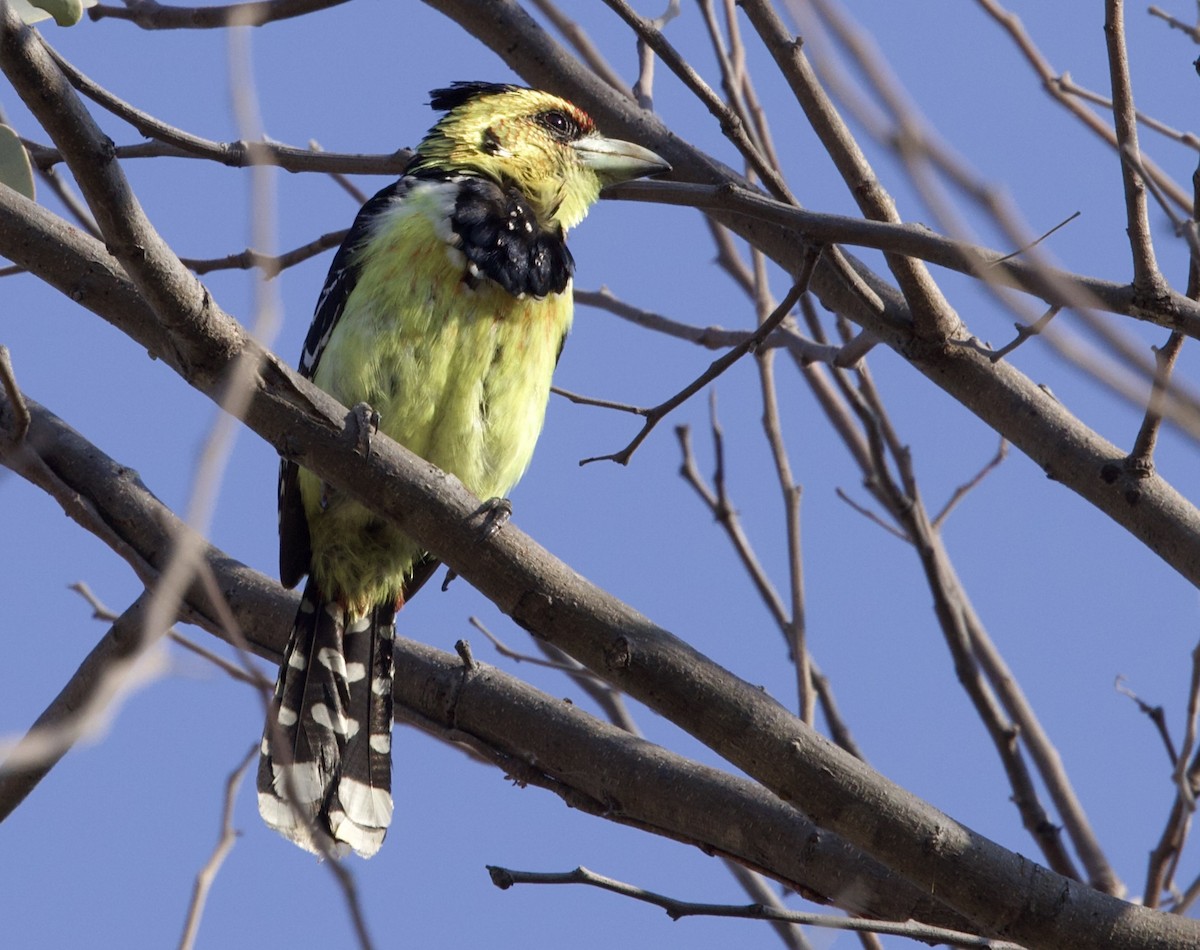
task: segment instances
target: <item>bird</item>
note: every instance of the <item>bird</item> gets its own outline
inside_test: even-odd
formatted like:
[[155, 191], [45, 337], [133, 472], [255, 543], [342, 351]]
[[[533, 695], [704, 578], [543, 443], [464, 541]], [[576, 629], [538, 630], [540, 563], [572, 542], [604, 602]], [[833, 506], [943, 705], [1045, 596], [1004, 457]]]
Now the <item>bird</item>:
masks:
[[[366, 408], [378, 430], [458, 479], [481, 499], [503, 499], [527, 469], [543, 424], [552, 376], [572, 321], [574, 261], [566, 240], [607, 185], [668, 171], [670, 165], [648, 148], [600, 135], [586, 111], [548, 92], [505, 83], [457, 82], [430, 92], [430, 106], [442, 114], [421, 141], [403, 175], [364, 204], [331, 263], [299, 361], [298, 372], [347, 406]], [[432, 574], [438, 563], [417, 541], [313, 473], [284, 458], [279, 473], [280, 578], [290, 588], [308, 576], [268, 711], [257, 778], [259, 810], [266, 823], [298, 846], [323, 856], [377, 854], [392, 818], [391, 743], [394, 622], [396, 613]]]

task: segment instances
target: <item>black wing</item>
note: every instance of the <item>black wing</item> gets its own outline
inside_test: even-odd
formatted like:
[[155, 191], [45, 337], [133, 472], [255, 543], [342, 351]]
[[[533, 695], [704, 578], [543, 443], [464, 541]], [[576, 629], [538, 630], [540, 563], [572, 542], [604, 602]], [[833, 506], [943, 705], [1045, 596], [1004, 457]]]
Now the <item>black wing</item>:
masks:
[[[299, 373], [310, 380], [314, 375], [325, 347], [357, 283], [361, 271], [356, 253], [368, 232], [372, 219], [390, 205], [402, 199], [413, 180], [402, 177], [378, 193], [361, 208], [352, 227], [335, 255], [318, 301], [298, 366]], [[281, 460], [278, 488], [280, 550], [280, 578], [285, 587], [294, 587], [309, 570], [311, 554], [311, 542], [298, 484], [298, 466], [293, 461]]]

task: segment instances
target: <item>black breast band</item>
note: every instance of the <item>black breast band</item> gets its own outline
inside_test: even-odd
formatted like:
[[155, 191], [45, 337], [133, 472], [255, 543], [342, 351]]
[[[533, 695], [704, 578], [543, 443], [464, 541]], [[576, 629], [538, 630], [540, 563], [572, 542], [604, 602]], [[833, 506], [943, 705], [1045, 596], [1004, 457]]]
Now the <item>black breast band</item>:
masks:
[[465, 176], [459, 183], [459, 191], [450, 225], [460, 242], [460, 248], [477, 274], [494, 280], [510, 294], [540, 297], [563, 291], [572, 277], [574, 262], [561, 230], [547, 230], [541, 226], [529, 204], [515, 188], [505, 189], [490, 180]]

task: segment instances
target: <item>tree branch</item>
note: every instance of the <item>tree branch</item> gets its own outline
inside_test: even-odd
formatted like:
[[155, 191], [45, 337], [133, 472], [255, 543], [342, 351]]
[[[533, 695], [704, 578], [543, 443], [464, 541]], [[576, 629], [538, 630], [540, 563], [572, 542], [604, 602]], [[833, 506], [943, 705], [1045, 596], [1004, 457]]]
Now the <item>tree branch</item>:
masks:
[[1128, 234], [1132, 252], [1135, 287], [1141, 296], [1152, 299], [1164, 295], [1167, 284], [1159, 271], [1155, 257], [1144, 184], [1126, 155], [1134, 162], [1140, 162], [1137, 128], [1125, 37], [1123, 0], [1106, 0], [1104, 25], [1113, 98], [1112, 106], [1122, 178], [1124, 184]]
[[129, 21], [146, 30], [222, 28], [234, 25], [260, 26], [266, 23], [300, 16], [342, 4], [349, 0], [265, 0], [208, 7], [181, 7], [164, 5], [154, 0], [127, 0], [125, 7], [99, 5], [89, 10], [91, 20], [109, 18]]
[[[397, 716], [450, 741], [473, 741], [472, 747], [506, 769], [521, 768], [524, 779], [552, 790], [571, 805], [596, 815], [729, 856], [766, 873], [812, 898], [873, 916], [911, 917], [946, 926], [967, 927], [965, 919], [923, 895], [831, 834], [820, 832], [803, 816], [754, 783], [693, 762], [597, 720], [573, 704], [545, 695], [513, 677], [475, 660], [468, 683], [461, 659], [408, 640], [397, 640], [397, 669], [410, 672], [396, 682]], [[124, 549], [134, 552], [143, 582], [152, 585], [168, 560], [169, 536], [188, 528], [130, 472], [32, 400], [31, 444], [40, 447], [45, 465], [63, 473], [66, 483], [99, 517], [82, 526], [96, 533], [98, 524], [112, 524]], [[244, 631], [249, 648], [274, 663], [279, 661], [299, 597], [211, 546], [202, 553], [237, 623], [222, 622], [208, 590], [199, 581], [185, 592], [183, 616], [231, 644], [236, 630]], [[0, 799], [10, 812], [21, 776], [0, 770]], [[63, 693], [86, 689], [90, 680], [87, 663]], [[103, 642], [107, 648], [123, 641], [111, 634]], [[112, 546], [113, 536], [99, 533], [101, 540]]]

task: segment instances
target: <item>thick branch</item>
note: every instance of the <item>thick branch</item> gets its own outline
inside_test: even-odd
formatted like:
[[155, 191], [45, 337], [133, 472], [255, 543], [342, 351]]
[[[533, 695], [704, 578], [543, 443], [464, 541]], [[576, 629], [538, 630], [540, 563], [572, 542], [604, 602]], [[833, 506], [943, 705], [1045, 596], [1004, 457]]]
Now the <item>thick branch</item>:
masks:
[[625, 199], [700, 208], [712, 212], [725, 212], [780, 226], [818, 244], [846, 244], [919, 258], [930, 263], [976, 277], [992, 285], [1015, 288], [1038, 297], [1055, 307], [1105, 310], [1172, 329], [1200, 339], [1200, 303], [1168, 288], [1163, 297], [1149, 300], [1130, 286], [1031, 262], [1019, 256], [941, 235], [921, 225], [875, 221], [811, 211], [786, 205], [732, 180], [718, 186], [681, 182], [631, 182], [614, 189], [609, 194]]
[[[575, 808], [728, 856], [763, 871], [818, 901], [833, 903], [849, 911], [885, 919], [910, 917], [961, 929], [967, 922], [832, 835], [820, 831], [806, 818], [755, 783], [691, 761], [599, 721], [568, 702], [545, 695], [512, 676], [478, 662], [466, 670], [458, 657], [403, 639], [397, 642], [397, 715], [452, 741], [470, 741], [473, 749], [529, 782], [550, 788]], [[28, 445], [98, 517], [83, 526], [95, 532], [97, 523], [111, 525], [125, 551], [134, 552], [142, 581], [151, 586], [165, 565], [173, 534], [189, 529], [132, 474], [36, 402], [30, 402], [32, 425]], [[258, 654], [278, 662], [298, 600], [295, 595], [215, 548], [207, 547], [203, 555], [248, 643]], [[92, 672], [132, 645], [117, 625], [106, 635], [38, 725], [55, 727], [68, 722], [94, 679]], [[232, 643], [230, 625], [220, 623], [201, 583], [186, 592], [184, 617]], [[54, 762], [45, 760], [41, 769], [0, 774], [0, 817], [12, 810]], [[101, 532], [100, 539], [111, 545], [114, 537]]]
[[[959, 825], [832, 746], [756, 688], [733, 676], [610, 596], [588, 584], [510, 525], [480, 541], [480, 505], [459, 483], [381, 436], [372, 443], [370, 459], [356, 455], [357, 430], [343, 424], [347, 411], [256, 347], [211, 301], [197, 309], [189, 290], [162, 277], [152, 299], [164, 322], [155, 324], [150, 347], [201, 391], [215, 397], [234, 360], [249, 356], [261, 367], [244, 421], [283, 454], [315, 472], [329, 484], [362, 500], [443, 560], [518, 621], [696, 736], [788, 802], [804, 807], [824, 827], [834, 830], [975, 921], [978, 928], [1035, 946], [1078, 946], [1081, 941], [1115, 947], [1191, 947], [1200, 935], [1196, 922], [1161, 915], [1105, 896], [1056, 876]], [[1060, 455], [1069, 459], [1055, 472], [1120, 520], [1118, 487], [1109, 498], [1088, 484], [1103, 477], [1101, 461], [1116, 454], [1013, 369], [994, 365], [967, 347], [920, 347], [894, 291], [863, 269], [860, 279], [878, 298], [873, 306], [831, 281], [822, 293], [911, 359], [912, 363], [998, 427], [1019, 430], [1009, 438], [1049, 464]], [[99, 246], [81, 238], [107, 290], [137, 312], [132, 319], [106, 308], [103, 316], [117, 323], [143, 324], [146, 307]], [[1138, 510], [1165, 515], [1171, 499], [1178, 499], [1172, 518], [1186, 524], [1191, 551], [1196, 547], [1195, 513], [1162, 482], [1148, 491], [1145, 481]], [[60, 244], [57, 273], [38, 272], [59, 286], [89, 271]], [[794, 260], [795, 239], [768, 228], [754, 232], [773, 256]], [[516, 9], [499, 0], [482, 4], [494, 42], [504, 35], [498, 22]], [[536, 26], [524, 16], [521, 36], [506, 52], [528, 57], [538, 42]], [[109, 217], [121, 214], [121, 195], [103, 193], [114, 182], [101, 179], [95, 195]], [[56, 143], [70, 156], [76, 143], [90, 156], [96, 143], [74, 141], [76, 129]], [[26, 228], [19, 241], [1, 237], [18, 257], [27, 255]], [[3, 43], [4, 58], [22, 55], [20, 44]], [[1033, 436], [1054, 437], [1053, 454]], [[979, 404], [983, 398], [1004, 402], [998, 409]], [[156, 274], [141, 272], [147, 288]]]

